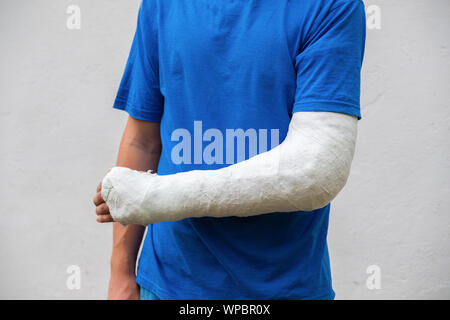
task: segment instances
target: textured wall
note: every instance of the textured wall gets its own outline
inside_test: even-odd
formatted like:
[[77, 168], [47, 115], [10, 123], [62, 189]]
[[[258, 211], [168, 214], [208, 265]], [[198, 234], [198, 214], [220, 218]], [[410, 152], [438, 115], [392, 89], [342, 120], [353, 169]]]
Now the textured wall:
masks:
[[[2, 43], [0, 54], [0, 216], [0, 298], [61, 298], [65, 299], [102, 298], [106, 295], [111, 245], [111, 225], [96, 225], [91, 200], [96, 186], [108, 167], [113, 166], [126, 114], [110, 109], [122, 73], [134, 30], [139, 1], [39, 0], [0, 0], [0, 36]], [[449, 212], [450, 200], [450, 183], [449, 36], [450, 1], [446, 0], [370, 0], [365, 5], [375, 4], [381, 8], [381, 30], [368, 30], [362, 97], [363, 120], [359, 123], [358, 145], [351, 176], [344, 190], [332, 204], [329, 238], [335, 289], [338, 299], [450, 298]], [[72, 3], [81, 7], [81, 30], [68, 30], [66, 9]], [[75, 264], [81, 269], [81, 289], [68, 290], [66, 268]], [[381, 289], [368, 290], [366, 269], [371, 265], [377, 265], [381, 273]]]

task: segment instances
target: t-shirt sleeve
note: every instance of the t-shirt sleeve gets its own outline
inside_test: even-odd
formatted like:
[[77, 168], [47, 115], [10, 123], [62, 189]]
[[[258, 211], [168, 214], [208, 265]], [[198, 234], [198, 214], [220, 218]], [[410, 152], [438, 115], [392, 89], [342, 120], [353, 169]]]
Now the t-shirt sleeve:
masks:
[[365, 44], [366, 29], [364, 4], [359, 0], [339, 0], [317, 21], [311, 26], [302, 42], [295, 60], [297, 75], [297, 84], [293, 112], [306, 111], [325, 111], [345, 113], [361, 118], [360, 107], [360, 76]]
[[156, 13], [149, 0], [143, 0], [140, 7], [139, 12], [137, 26], [131, 49], [124, 72], [113, 107], [117, 109], [124, 110], [132, 117], [136, 119], [157, 122], [161, 120], [163, 109], [163, 97], [160, 90], [158, 66], [158, 49], [156, 24]]

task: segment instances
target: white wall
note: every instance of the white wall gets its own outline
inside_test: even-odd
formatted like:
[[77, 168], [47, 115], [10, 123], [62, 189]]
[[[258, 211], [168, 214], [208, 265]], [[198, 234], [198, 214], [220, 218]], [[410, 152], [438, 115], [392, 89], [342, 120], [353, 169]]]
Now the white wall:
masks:
[[[111, 106], [123, 69], [134, 31], [139, 0], [72, 0], [0, 1], [0, 94], [0, 258], [0, 298], [50, 299], [104, 298], [106, 294], [111, 246], [111, 225], [100, 225], [95, 222], [92, 198], [97, 184], [107, 169], [114, 164], [120, 136], [126, 119], [125, 113], [111, 110]], [[450, 200], [450, 152], [449, 67], [450, 59], [449, 26], [450, 2], [446, 0], [370, 0], [365, 5], [377, 4], [382, 10], [381, 30], [368, 30], [362, 96], [363, 119], [359, 124], [358, 144], [351, 176], [345, 189], [332, 204], [329, 238], [335, 289], [338, 299], [450, 298], [449, 212]], [[68, 30], [66, 8], [71, 4], [79, 5], [82, 13], [80, 30]], [[66, 286], [68, 265], [78, 265], [81, 269], [81, 290], [69, 290]], [[370, 290], [366, 287], [367, 269], [372, 264], [381, 268], [381, 290]]]

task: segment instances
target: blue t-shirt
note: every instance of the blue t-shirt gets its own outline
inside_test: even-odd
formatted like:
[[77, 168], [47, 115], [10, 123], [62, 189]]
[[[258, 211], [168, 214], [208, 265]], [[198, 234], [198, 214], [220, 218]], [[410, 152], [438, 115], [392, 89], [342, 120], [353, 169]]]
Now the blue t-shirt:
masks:
[[[162, 152], [157, 174], [165, 175], [192, 170], [218, 169], [265, 151], [283, 141], [293, 112], [326, 111], [346, 113], [360, 118], [360, 73], [365, 43], [365, 14], [363, 2], [357, 0], [143, 0], [140, 8], [137, 28], [129, 57], [114, 107], [128, 112], [132, 118], [161, 123]], [[326, 242], [330, 205], [308, 212], [273, 213], [243, 218], [188, 218], [180, 221], [157, 223], [149, 226], [139, 261], [137, 282], [163, 299], [333, 299], [329, 256]]]

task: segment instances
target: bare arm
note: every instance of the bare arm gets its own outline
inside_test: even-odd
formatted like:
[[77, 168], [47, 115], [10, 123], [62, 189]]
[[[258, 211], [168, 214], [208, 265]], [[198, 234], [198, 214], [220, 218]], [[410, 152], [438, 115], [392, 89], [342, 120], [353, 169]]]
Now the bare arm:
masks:
[[[135, 280], [135, 269], [137, 256], [145, 229], [145, 227], [138, 225], [131, 225], [124, 227], [118, 223], [114, 223], [113, 228], [113, 247], [111, 259], [111, 275], [108, 296], [109, 299], [139, 299], [139, 289]], [[160, 124], [155, 122], [150, 122], [138, 120], [129, 117], [121, 142], [117, 162], [117, 166], [126, 167], [141, 171], [154, 170], [156, 171], [161, 151], [160, 128]], [[97, 222], [106, 222], [110, 221], [109, 209], [100, 194], [101, 186], [100, 184], [93, 202], [97, 205]]]

